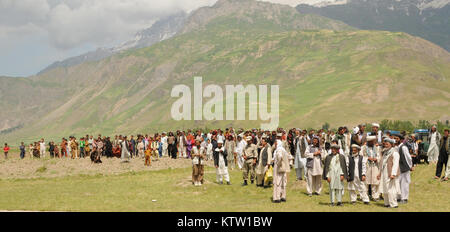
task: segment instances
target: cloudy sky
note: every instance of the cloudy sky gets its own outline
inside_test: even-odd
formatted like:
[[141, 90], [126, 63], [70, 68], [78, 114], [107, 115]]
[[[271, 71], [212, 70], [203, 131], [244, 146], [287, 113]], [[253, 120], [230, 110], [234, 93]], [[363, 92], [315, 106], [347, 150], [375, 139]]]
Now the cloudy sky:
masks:
[[[157, 19], [180, 11], [189, 12], [199, 7], [214, 4], [217, 0], [0, 0], [0, 75], [11, 76], [28, 76], [33, 75], [52, 63], [69, 57], [78, 55], [102, 47], [110, 47], [131, 39], [137, 31], [147, 28]], [[300, 2], [317, 2], [322, 0], [266, 0], [273, 2], [288, 4], [295, 6]]]

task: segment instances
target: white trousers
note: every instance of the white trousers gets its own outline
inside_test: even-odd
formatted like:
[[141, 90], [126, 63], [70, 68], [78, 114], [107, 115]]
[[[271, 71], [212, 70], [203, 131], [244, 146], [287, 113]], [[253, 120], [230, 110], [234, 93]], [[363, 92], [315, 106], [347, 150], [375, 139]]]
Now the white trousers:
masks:
[[314, 190], [314, 192], [320, 194], [322, 190], [322, 175], [312, 176], [311, 174], [311, 170], [307, 170], [307, 191], [308, 194], [312, 194]]
[[179, 151], [180, 149], [179, 154], [179, 155], [184, 158], [188, 158], [187, 157], [186, 147], [182, 146], [183, 147], [179, 147]]
[[[375, 199], [379, 199], [380, 194], [380, 190], [379, 185], [371, 185], [372, 197]], [[366, 188], [368, 192], [369, 185], [366, 185]]]
[[164, 156], [168, 156], [168, 144], [163, 144], [163, 151], [162, 149], [163, 153], [162, 155]]
[[409, 170], [408, 172], [402, 173], [400, 174], [399, 178], [400, 190], [401, 190], [400, 197], [398, 197], [402, 200], [408, 200], [409, 196], [409, 186], [411, 181], [410, 172]]
[[383, 189], [384, 191], [383, 195], [384, 199], [384, 203], [385, 205], [389, 205], [390, 207], [394, 207], [398, 206], [397, 200], [397, 196], [396, 179], [392, 179], [392, 180], [388, 177], [384, 177], [385, 179], [383, 182]]
[[220, 173], [219, 168], [216, 168], [216, 178], [218, 183], [223, 182], [224, 179], [227, 182], [231, 181], [230, 180], [228, 171], [227, 167], [225, 170], [222, 170], [222, 174]]
[[434, 144], [430, 144], [430, 146], [427, 152], [428, 160], [430, 162], [436, 162], [438, 161], [439, 153], [439, 149], [437, 145], [438, 144], [432, 143]]
[[296, 175], [298, 179], [303, 178], [307, 179], [306, 178], [306, 158], [299, 158], [298, 162], [299, 166], [298, 164], [299, 167], [295, 169], [296, 171]]
[[[364, 202], [369, 202], [369, 197], [368, 197], [366, 185], [361, 181], [359, 180], [355, 180], [349, 183], [348, 182], [349, 187], [350, 199], [351, 202], [356, 202], [358, 193], [363, 201]], [[354, 178], [358, 178], [360, 177], [356, 177]]]

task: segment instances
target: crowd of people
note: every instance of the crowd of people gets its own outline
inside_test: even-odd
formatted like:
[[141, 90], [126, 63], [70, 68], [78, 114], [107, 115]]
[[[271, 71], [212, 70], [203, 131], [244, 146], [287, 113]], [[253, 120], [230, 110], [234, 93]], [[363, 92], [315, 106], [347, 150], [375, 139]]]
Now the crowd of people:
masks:
[[[305, 130], [294, 128], [287, 131], [281, 128], [274, 131], [265, 131], [260, 129], [236, 130], [232, 128], [212, 130], [206, 132], [188, 130], [150, 135], [125, 136], [117, 135], [113, 138], [99, 135], [95, 139], [91, 134], [78, 139], [73, 136], [62, 138], [59, 143], [53, 141], [46, 143], [44, 139], [28, 145], [28, 153], [31, 158], [44, 158], [48, 151], [51, 158], [69, 157], [73, 159], [89, 157], [93, 163], [101, 163], [102, 158], [118, 158], [123, 162], [128, 162], [133, 158], [144, 159], [144, 165], [150, 166], [152, 162], [164, 157], [169, 157], [173, 159], [184, 158], [192, 160], [192, 182], [196, 187], [203, 184], [204, 167], [209, 159], [213, 161], [216, 171], [216, 179], [218, 183], [231, 185], [228, 169], [237, 169], [243, 171], [242, 186], [256, 183], [257, 187], [268, 188], [273, 187], [273, 203], [286, 202], [286, 189], [289, 171], [295, 170], [297, 181], [306, 180], [307, 196], [320, 195], [322, 191], [322, 181], [329, 182], [330, 206], [341, 206], [345, 189], [349, 191], [350, 203], [356, 204], [358, 197], [366, 204], [383, 199], [386, 207], [397, 208], [399, 203], [406, 204], [409, 198], [409, 186], [411, 182], [411, 172], [420, 161], [418, 141], [415, 135], [404, 132], [397, 134], [383, 133], [377, 123], [373, 123], [371, 131], [367, 133], [365, 125], [360, 125], [350, 130], [341, 126], [337, 131], [329, 130]], [[444, 170], [443, 181], [447, 181], [450, 176], [450, 168], [447, 163], [450, 152], [448, 135], [450, 130], [445, 130], [442, 136], [434, 125], [430, 130], [428, 138], [429, 148], [426, 162], [437, 163], [435, 179], [440, 179]], [[20, 158], [25, 158], [27, 149], [22, 141], [20, 148]], [[6, 159], [10, 148], [6, 143], [4, 149]]]

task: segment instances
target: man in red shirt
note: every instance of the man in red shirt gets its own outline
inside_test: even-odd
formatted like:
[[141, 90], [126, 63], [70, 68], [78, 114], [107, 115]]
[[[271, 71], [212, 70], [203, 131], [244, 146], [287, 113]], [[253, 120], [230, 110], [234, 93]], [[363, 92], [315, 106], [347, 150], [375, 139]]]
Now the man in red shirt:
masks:
[[5, 145], [3, 149], [4, 151], [5, 159], [7, 159], [8, 153], [10, 149], [10, 148], [6, 142]]

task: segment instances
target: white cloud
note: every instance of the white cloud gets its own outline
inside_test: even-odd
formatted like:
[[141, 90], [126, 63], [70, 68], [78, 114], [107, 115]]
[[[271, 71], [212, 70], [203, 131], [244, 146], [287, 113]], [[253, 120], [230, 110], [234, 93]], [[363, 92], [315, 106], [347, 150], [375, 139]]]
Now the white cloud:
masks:
[[[68, 0], [0, 0], [0, 28], [4, 29], [10, 33], [14, 32], [31, 33], [39, 28], [47, 32], [52, 45], [58, 48], [65, 49], [70, 49], [88, 42], [100, 46], [117, 41], [122, 41], [134, 35], [137, 31], [149, 27], [156, 19], [181, 11], [190, 11], [201, 6], [207, 5], [211, 5], [217, 0], [197, 0], [193, 1], [179, 0]], [[27, 27], [31, 31], [25, 31]]]
[[[153, 22], [162, 17], [176, 13], [181, 10], [189, 12], [203, 6], [212, 5], [218, 0], [0, 0], [0, 52], [0, 75], [10, 74], [15, 75], [26, 75], [37, 72], [57, 59], [59, 60], [83, 53], [99, 47], [110, 47], [121, 43], [130, 39], [140, 30], [150, 27]], [[266, 1], [287, 4], [294, 6], [301, 2], [315, 2], [324, 0], [263, 0]]]

